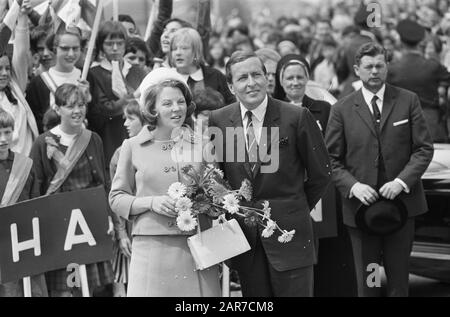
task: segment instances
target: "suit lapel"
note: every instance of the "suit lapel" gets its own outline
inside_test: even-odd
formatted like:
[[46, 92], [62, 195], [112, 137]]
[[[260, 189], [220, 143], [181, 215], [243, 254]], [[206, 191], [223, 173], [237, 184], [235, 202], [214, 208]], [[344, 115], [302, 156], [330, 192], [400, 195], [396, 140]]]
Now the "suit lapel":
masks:
[[361, 118], [369, 128], [372, 133], [376, 136], [377, 136], [377, 134], [375, 130], [372, 113], [370, 111], [368, 106], [365, 101], [361, 90], [359, 90], [356, 95], [355, 98], [355, 102], [354, 109]]
[[274, 133], [272, 136], [272, 128], [279, 127], [280, 110], [278, 104], [274, 100], [269, 97], [268, 102], [266, 113], [264, 119], [259, 146], [259, 152], [260, 158], [258, 162], [254, 171], [254, 177], [256, 177], [260, 171], [261, 166], [262, 162], [265, 162], [268, 157], [271, 147], [272, 143], [277, 141], [279, 137], [279, 133]]
[[[234, 153], [236, 160], [238, 156], [238, 151], [243, 150], [240, 148], [238, 148], [238, 144], [242, 144], [246, 145], [246, 139], [244, 134], [242, 118], [241, 113], [240, 104], [236, 103], [231, 116], [230, 115], [230, 120], [234, 128], [236, 128], [238, 133], [234, 134]], [[248, 162], [248, 155], [245, 147], [244, 149], [245, 153], [245, 162], [238, 165], [243, 167], [243, 172], [247, 174], [251, 180], [253, 177], [250, 164]]]
[[384, 98], [383, 102], [383, 106], [381, 116], [381, 122], [380, 131], [382, 131], [386, 123], [388, 118], [392, 112], [393, 109], [395, 104], [397, 95], [394, 89], [390, 85], [386, 85], [386, 89]]

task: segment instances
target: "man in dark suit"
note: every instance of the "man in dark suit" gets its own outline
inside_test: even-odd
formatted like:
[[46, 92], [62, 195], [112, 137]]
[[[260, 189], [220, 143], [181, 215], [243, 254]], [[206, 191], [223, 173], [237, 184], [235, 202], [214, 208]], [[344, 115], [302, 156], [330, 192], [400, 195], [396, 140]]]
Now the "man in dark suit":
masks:
[[[239, 189], [243, 180], [248, 179], [252, 182], [254, 205], [260, 207], [263, 200], [269, 201], [273, 220], [284, 230], [296, 232], [292, 241], [285, 244], [280, 243], [275, 235], [269, 238], [261, 238], [263, 228], [259, 226], [248, 226], [241, 218], [239, 221], [252, 249], [232, 261], [232, 265], [239, 273], [243, 295], [247, 297], [296, 296], [312, 296], [313, 290], [314, 239], [310, 212], [321, 198], [331, 180], [331, 167], [322, 136], [315, 119], [308, 110], [268, 97], [266, 71], [263, 63], [255, 54], [238, 51], [232, 55], [226, 67], [228, 83], [238, 102], [211, 113], [210, 126], [215, 127], [216, 135], [214, 140], [218, 157], [225, 158], [221, 168], [233, 189]], [[245, 153], [245, 159], [241, 162], [238, 157], [241, 153]], [[218, 139], [221, 134], [224, 138], [222, 147]], [[258, 148], [257, 159], [251, 159], [255, 156], [254, 147]]]
[[[389, 296], [408, 296], [409, 255], [411, 251], [414, 233], [414, 217], [428, 211], [421, 179], [433, 156], [433, 145], [420, 106], [417, 95], [409, 91], [385, 84], [387, 73], [386, 52], [379, 44], [369, 43], [361, 47], [356, 56], [355, 72], [363, 82], [363, 88], [351, 94], [337, 103], [332, 109], [326, 135], [326, 142], [333, 168], [333, 179], [343, 198], [343, 214], [344, 222], [348, 227], [352, 242], [359, 296], [370, 296], [379, 295], [379, 289], [369, 287], [365, 281], [371, 272], [367, 272], [369, 264], [381, 264], [382, 258], [387, 277]], [[362, 205], [372, 205], [382, 198], [392, 200], [398, 197], [407, 208], [408, 218], [405, 225], [397, 232], [382, 237], [370, 235], [356, 226], [355, 215]]]
[[409, 20], [403, 20], [398, 23], [397, 30], [403, 45], [402, 57], [397, 61], [389, 65], [389, 69], [387, 82], [398, 87], [410, 90], [418, 95], [424, 112], [425, 119], [428, 125], [433, 141], [437, 143], [444, 143], [448, 142], [448, 133], [446, 124], [446, 105], [440, 105], [438, 91], [441, 86], [445, 92], [450, 83], [450, 74], [444, 66], [437, 61], [432, 59], [426, 59], [423, 55], [423, 50], [420, 46], [425, 37], [425, 29], [416, 22]]

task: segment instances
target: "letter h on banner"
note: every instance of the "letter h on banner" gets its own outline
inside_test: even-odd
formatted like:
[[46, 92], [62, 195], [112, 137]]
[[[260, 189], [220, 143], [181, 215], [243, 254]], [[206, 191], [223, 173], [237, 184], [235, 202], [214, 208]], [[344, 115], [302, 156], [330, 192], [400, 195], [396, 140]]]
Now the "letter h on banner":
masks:
[[12, 252], [14, 264], [20, 261], [20, 257], [19, 253], [26, 250], [34, 249], [34, 256], [41, 256], [40, 234], [39, 223], [39, 218], [32, 218], [33, 235], [33, 239], [27, 241], [21, 242], [18, 241], [18, 233], [17, 224], [11, 224], [11, 232]]

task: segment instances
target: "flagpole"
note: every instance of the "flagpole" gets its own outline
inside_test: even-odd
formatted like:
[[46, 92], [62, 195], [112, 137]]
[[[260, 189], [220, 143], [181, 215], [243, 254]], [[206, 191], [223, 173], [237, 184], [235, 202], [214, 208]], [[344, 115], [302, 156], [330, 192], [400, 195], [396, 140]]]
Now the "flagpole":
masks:
[[119, 21], [119, 0], [113, 0], [113, 20], [117, 22]]
[[24, 297], [26, 298], [30, 298], [32, 297], [31, 284], [31, 278], [29, 277], [25, 277], [24, 276], [23, 281]]
[[99, 0], [97, 10], [90, 40], [88, 47], [87, 53], [83, 69], [81, 80], [86, 80], [90, 66], [93, 55], [95, 44], [96, 39], [100, 24], [104, 4], [104, 0]]
[[83, 297], [90, 297], [90, 293], [89, 290], [87, 272], [86, 265], [80, 265], [79, 269], [81, 282], [82, 294]]
[[153, 3], [151, 7], [150, 15], [144, 38], [145, 41], [147, 41], [150, 37], [153, 25], [157, 17], [157, 16], [159, 9], [159, 4], [160, 0], [153, 0]]

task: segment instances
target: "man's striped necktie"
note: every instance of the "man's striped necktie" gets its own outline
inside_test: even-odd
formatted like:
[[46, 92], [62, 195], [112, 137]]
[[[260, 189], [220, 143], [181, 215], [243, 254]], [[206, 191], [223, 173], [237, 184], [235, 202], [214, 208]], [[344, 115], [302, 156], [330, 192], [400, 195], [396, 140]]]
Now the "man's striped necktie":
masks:
[[247, 145], [248, 145], [247, 149], [249, 161], [252, 173], [254, 173], [258, 160], [258, 145], [253, 124], [253, 116], [251, 111], [246, 111], [246, 115], [248, 119], [247, 121], [247, 125], [246, 129], [247, 133], [246, 138], [247, 136]]

